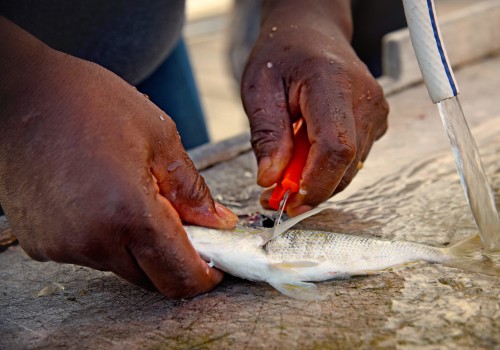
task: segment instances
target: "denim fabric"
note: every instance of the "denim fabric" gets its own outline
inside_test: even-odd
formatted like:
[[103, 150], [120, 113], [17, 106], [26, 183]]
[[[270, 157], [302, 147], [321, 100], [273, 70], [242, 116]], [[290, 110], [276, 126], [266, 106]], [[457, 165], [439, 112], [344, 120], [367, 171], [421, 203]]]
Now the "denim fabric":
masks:
[[186, 150], [200, 145], [209, 142], [208, 134], [199, 97], [184, 40], [181, 38], [169, 56], [151, 76], [137, 86], [139, 91], [148, 95], [150, 99], [173, 119], [177, 126], [183, 144]]

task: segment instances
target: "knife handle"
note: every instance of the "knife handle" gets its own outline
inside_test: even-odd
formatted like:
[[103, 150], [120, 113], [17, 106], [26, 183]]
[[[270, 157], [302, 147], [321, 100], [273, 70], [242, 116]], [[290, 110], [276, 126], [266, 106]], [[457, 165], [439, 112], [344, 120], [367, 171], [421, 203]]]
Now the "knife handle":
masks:
[[281, 201], [288, 190], [289, 194], [298, 192], [300, 187], [300, 182], [308, 155], [310, 147], [307, 131], [307, 126], [302, 117], [294, 125], [294, 141], [292, 157], [285, 170], [282, 180], [278, 183], [269, 200], [269, 204], [271, 208], [278, 210]]

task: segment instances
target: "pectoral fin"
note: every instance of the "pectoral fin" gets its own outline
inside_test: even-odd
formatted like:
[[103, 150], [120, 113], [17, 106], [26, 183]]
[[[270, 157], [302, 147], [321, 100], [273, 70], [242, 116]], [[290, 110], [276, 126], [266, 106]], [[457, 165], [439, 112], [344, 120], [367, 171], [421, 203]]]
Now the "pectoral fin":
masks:
[[290, 282], [272, 281], [267, 282], [280, 292], [290, 297], [295, 299], [311, 301], [316, 300], [322, 300], [317, 287], [316, 284], [299, 281]]
[[270, 268], [275, 272], [274, 279], [266, 281], [276, 289], [282, 293], [290, 297], [301, 300], [317, 300], [322, 299], [315, 284], [301, 281], [300, 269], [309, 268], [313, 268], [320, 264], [316, 261], [303, 260], [301, 261], [286, 261], [278, 263], [270, 264]]

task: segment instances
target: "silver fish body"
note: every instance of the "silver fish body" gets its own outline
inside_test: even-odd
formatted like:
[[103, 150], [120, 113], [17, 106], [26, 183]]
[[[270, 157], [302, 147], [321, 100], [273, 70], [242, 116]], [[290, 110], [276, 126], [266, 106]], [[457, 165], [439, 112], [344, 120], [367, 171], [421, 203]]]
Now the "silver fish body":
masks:
[[343, 278], [361, 274], [364, 275], [396, 266], [400, 266], [411, 262], [423, 260], [434, 263], [442, 263], [449, 259], [441, 248], [403, 241], [389, 241], [328, 232], [313, 231], [290, 230], [265, 244], [264, 249], [271, 264], [281, 264], [301, 260], [310, 262], [312, 266], [301, 270], [302, 279], [308, 281], [322, 281], [334, 278]]
[[[462, 268], [471, 262], [470, 255], [464, 253], [479, 250], [480, 243], [477, 237], [473, 237], [452, 247], [442, 248], [402, 241], [389, 241], [328, 232], [301, 230], [289, 230], [267, 242], [260, 229], [239, 227], [233, 230], [217, 230], [187, 225], [185, 229], [192, 244], [202, 258], [224, 271], [238, 277], [254, 281], [265, 281], [286, 295], [300, 299], [317, 299], [318, 295], [315, 285], [308, 282], [314, 282], [359, 275], [371, 274], [390, 268], [421, 260], [433, 263], [439, 263]], [[481, 262], [471, 266], [474, 271], [484, 272], [485, 268]], [[498, 268], [493, 267], [494, 275], [498, 275]], [[492, 270], [491, 263], [486, 270]]]

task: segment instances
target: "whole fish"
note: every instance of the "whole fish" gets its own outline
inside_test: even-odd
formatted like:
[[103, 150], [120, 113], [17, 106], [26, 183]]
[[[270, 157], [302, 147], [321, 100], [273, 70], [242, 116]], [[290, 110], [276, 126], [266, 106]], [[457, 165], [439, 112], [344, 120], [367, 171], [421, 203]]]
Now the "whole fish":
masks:
[[480, 238], [476, 235], [448, 247], [437, 247], [402, 241], [391, 241], [327, 232], [303, 230], [288, 230], [282, 233], [273, 235], [264, 229], [241, 227], [231, 230], [217, 230], [194, 226], [185, 226], [186, 232], [192, 244], [202, 258], [214, 266], [232, 275], [253, 281], [265, 281], [284, 294], [297, 299], [312, 300], [320, 298], [317, 288], [312, 282], [324, 281], [336, 278], [345, 278], [351, 276], [373, 274], [389, 268], [405, 265], [412, 262], [425, 261], [432, 263], [439, 263], [449, 266], [496, 276], [500, 276], [500, 267], [496, 266], [490, 259], [482, 255]]

